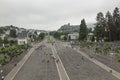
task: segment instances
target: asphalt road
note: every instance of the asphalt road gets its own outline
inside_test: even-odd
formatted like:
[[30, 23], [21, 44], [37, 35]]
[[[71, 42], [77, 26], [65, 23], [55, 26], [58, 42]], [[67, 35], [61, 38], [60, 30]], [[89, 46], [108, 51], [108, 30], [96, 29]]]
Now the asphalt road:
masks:
[[70, 77], [70, 80], [119, 80], [110, 73], [104, 70], [92, 62], [85, 58], [76, 51], [71, 48], [63, 46], [61, 45], [65, 45], [65, 43], [57, 42], [55, 44], [57, 52], [58, 52], [59, 57], [60, 57], [67, 72], [69, 77]]
[[94, 53], [94, 52], [89, 50], [85, 48], [81, 48], [80, 50], [84, 52], [88, 55], [90, 55], [101, 62], [110, 67], [119, 72], [120, 72], [120, 62], [119, 62], [113, 57], [109, 55], [98, 55]]
[[[16, 75], [14, 79], [15, 80], [68, 80], [66, 79], [65, 78], [66, 76], [63, 74], [61, 73], [65, 73], [69, 78], [69, 80], [120, 80], [115, 77], [109, 72], [106, 71], [97, 65], [90, 61], [88, 59], [84, 57], [79, 53], [73, 49], [67, 46], [66, 47], [67, 43], [61, 42], [59, 41], [55, 41], [55, 43], [53, 45], [56, 51], [55, 54], [53, 52], [51, 47], [51, 43], [46, 43], [46, 42], [42, 44], [42, 50], [41, 47], [38, 49], [37, 49], [32, 53], [30, 57], [23, 66], [20, 70]], [[57, 59], [59, 56], [60, 60], [59, 58], [60, 61], [56, 62], [56, 59], [53, 59], [53, 56], [50, 55], [54, 55]], [[60, 74], [64, 77], [64, 78], [60, 78]]]
[[15, 77], [14, 80], [59, 80], [59, 78], [57, 70], [55, 63], [55, 62], [51, 56], [52, 52], [49, 44], [43, 43], [45, 44], [41, 44], [45, 46], [44, 47], [43, 46], [41, 51], [41, 48], [35, 50], [27, 61], [20, 70]]

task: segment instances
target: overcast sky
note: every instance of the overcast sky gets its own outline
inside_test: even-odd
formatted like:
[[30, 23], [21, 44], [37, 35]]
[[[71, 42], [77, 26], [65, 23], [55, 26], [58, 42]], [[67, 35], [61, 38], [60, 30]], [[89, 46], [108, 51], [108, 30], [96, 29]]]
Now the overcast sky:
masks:
[[30, 28], [36, 29], [49, 30], [54, 30], [58, 29], [61, 25], [63, 25], [67, 23], [76, 24], [80, 24], [81, 19], [84, 18], [85, 18], [87, 23], [91, 23], [95, 22], [95, 18], [97, 13], [101, 11], [101, 12], [106, 13], [108, 10], [112, 12], [115, 7], [119, 7], [120, 9], [120, 0], [0, 0], [0, 26], [9, 25], [14, 25], [19, 27]]

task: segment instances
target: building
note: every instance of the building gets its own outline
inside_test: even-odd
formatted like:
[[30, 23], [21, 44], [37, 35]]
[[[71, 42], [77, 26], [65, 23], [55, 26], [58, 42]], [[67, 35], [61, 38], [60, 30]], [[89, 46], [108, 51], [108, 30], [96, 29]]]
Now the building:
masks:
[[27, 44], [29, 43], [28, 39], [28, 35], [26, 34], [29, 34], [25, 31], [20, 32], [22, 33], [18, 33], [18, 45], [22, 45]]
[[91, 42], [93, 37], [94, 37], [94, 34], [93, 33], [89, 33], [87, 36], [87, 42]]
[[68, 40], [70, 37], [70, 40], [75, 40], [79, 38], [79, 33], [72, 33], [68, 34]]

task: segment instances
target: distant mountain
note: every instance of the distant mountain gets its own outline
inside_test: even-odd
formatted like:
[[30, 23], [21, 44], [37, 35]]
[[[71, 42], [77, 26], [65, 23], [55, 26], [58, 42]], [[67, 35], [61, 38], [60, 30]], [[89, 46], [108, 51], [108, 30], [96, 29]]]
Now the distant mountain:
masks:
[[[60, 27], [57, 31], [60, 32], [66, 33], [79, 32], [80, 26], [81, 25], [70, 25], [69, 23], [67, 24], [66, 24]], [[89, 29], [90, 27], [93, 28], [94, 27], [94, 23], [88, 23], [87, 26]]]

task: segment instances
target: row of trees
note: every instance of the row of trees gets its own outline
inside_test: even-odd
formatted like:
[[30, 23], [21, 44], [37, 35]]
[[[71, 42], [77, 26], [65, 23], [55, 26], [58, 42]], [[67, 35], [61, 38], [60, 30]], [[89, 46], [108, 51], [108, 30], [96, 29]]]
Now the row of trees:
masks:
[[60, 39], [62, 35], [68, 36], [67, 35], [67, 33], [63, 33], [55, 31], [51, 32], [50, 31], [50, 36], [51, 34], [54, 38], [59, 39]]
[[4, 40], [0, 38], [0, 46], [3, 46], [3, 44], [8, 45], [12, 45], [17, 44], [17, 40], [8, 40], [7, 36], [6, 38], [5, 36]]
[[97, 41], [102, 40], [103, 39], [107, 41], [111, 41], [120, 40], [120, 12], [118, 7], [116, 7], [113, 12], [114, 13], [110, 13], [109, 10], [105, 15], [101, 12], [98, 13], [96, 19], [97, 23], [95, 25], [94, 31]]
[[0, 48], [0, 64], [3, 65], [12, 60], [14, 56], [15, 57], [16, 57], [22, 53], [23, 53], [24, 50], [27, 50], [28, 46], [29, 45], [13, 45], [11, 46], [7, 46]]
[[30, 37], [32, 42], [35, 41], [40, 41], [44, 39], [45, 37], [45, 33], [40, 33], [39, 36], [36, 32], [33, 34], [29, 34], [29, 39]]

